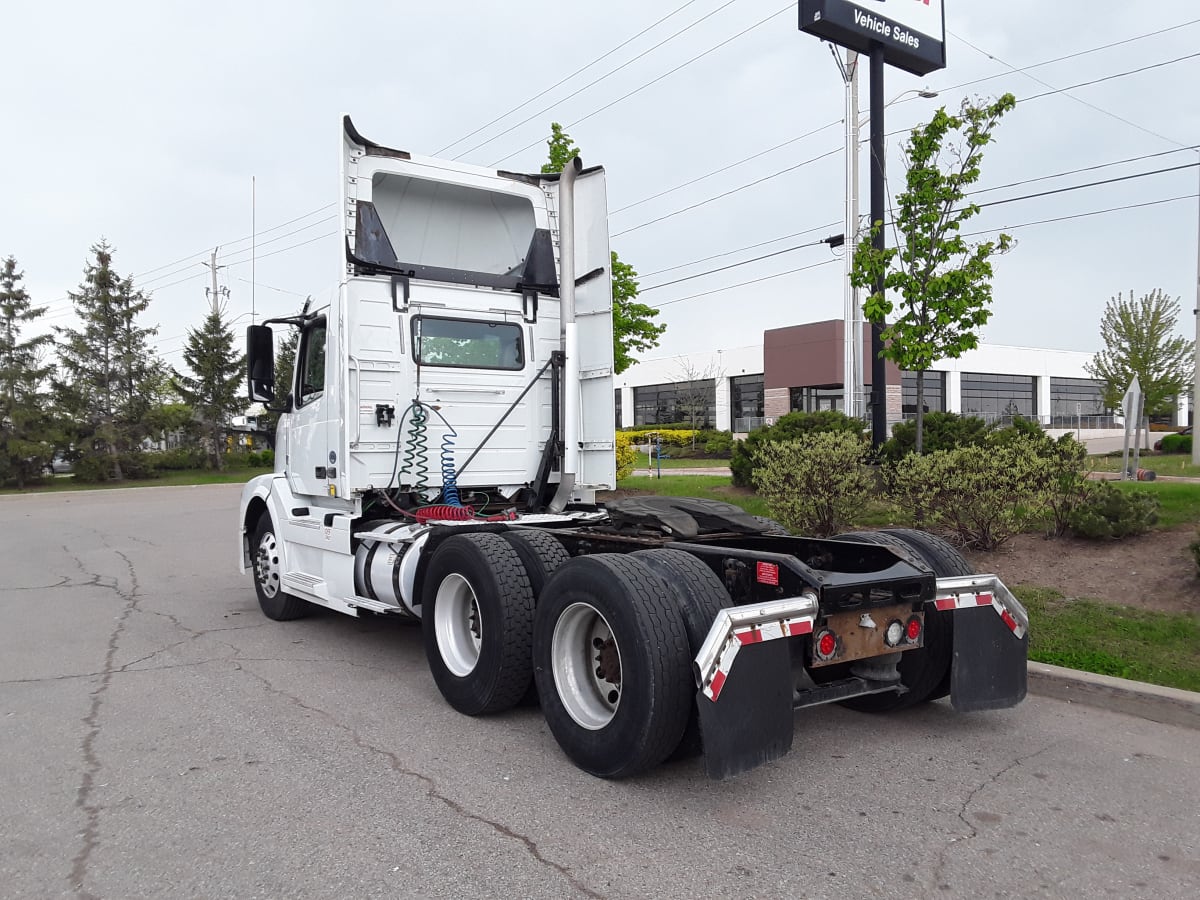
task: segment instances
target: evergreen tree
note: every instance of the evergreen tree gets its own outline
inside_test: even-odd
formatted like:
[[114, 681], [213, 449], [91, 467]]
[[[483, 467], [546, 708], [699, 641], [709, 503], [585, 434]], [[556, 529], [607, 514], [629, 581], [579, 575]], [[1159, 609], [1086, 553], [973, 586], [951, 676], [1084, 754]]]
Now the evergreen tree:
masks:
[[[630, 351], [644, 351], [656, 347], [667, 326], [653, 321], [659, 314], [659, 310], [636, 301], [638, 290], [637, 273], [632, 266], [620, 260], [614, 250], [611, 254], [612, 271], [614, 360], [614, 374], [620, 374], [636, 362]], [[543, 174], [560, 173], [566, 165], [581, 153], [558, 122], [552, 124], [552, 136], [548, 142], [549, 161], [540, 168]]]
[[21, 285], [23, 278], [14, 258], [8, 256], [0, 267], [0, 481], [12, 479], [20, 489], [30, 477], [36, 476], [51, 457], [53, 449], [43, 387], [53, 367], [42, 363], [45, 348], [53, 338], [48, 334], [22, 339], [23, 326], [45, 314], [46, 307], [33, 307], [26, 291]]
[[136, 447], [148, 431], [147, 416], [162, 365], [146, 344], [148, 339], [157, 333], [157, 328], [141, 328], [136, 319], [149, 307], [149, 297], [133, 286], [132, 277], [121, 278], [112, 266], [113, 248], [103, 239], [91, 248], [95, 260], [87, 263], [79, 291], [69, 294], [81, 323], [80, 329], [58, 328], [62, 380], [56, 383], [61, 405], [71, 417], [85, 455], [107, 456], [114, 480], [124, 479], [120, 455]]
[[175, 374], [175, 387], [182, 398], [194, 411], [207, 438], [210, 460], [215, 469], [223, 468], [224, 438], [232, 415], [244, 408], [245, 402], [241, 397], [245, 360], [244, 355], [235, 353], [233, 332], [224, 319], [224, 309], [215, 300], [201, 328], [188, 330], [184, 358], [193, 375], [189, 376]]

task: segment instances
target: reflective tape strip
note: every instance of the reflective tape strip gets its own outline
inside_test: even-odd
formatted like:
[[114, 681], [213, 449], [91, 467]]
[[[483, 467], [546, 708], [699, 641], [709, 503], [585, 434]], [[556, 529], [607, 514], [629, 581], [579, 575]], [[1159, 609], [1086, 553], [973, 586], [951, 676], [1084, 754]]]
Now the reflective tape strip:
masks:
[[968, 592], [938, 596], [934, 602], [935, 608], [940, 611], [946, 611], [975, 608], [983, 606], [991, 606], [1017, 638], [1023, 638], [1026, 629], [1011, 613], [994, 593], [989, 591], [976, 593]]
[[711, 674], [703, 673], [703, 693], [714, 702], [718, 699], [727, 680], [735, 658], [743, 645], [749, 645], [777, 639], [812, 634], [816, 616], [800, 616], [771, 621], [734, 630], [726, 642]]

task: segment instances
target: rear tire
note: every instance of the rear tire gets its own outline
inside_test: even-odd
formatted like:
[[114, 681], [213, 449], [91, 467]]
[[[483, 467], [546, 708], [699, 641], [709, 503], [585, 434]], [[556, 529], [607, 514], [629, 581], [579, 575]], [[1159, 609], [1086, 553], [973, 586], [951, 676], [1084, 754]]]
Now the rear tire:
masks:
[[[721, 582], [708, 566], [694, 557], [682, 551], [666, 549], [653, 549], [635, 552], [631, 555], [645, 564], [672, 587], [678, 609], [684, 622], [691, 660], [695, 658], [720, 610], [734, 604]], [[697, 713], [694, 698], [689, 704], [690, 713], [688, 723], [679, 745], [671, 755], [672, 760], [686, 759], [700, 755], [703, 749]]]
[[[925, 612], [924, 645], [919, 649], [904, 651], [898, 666], [902, 684], [908, 689], [904, 694], [885, 693], [862, 696], [841, 701], [842, 706], [862, 712], [881, 713], [899, 711], [938, 699], [948, 693], [953, 643], [952, 614], [938, 611], [926, 604]], [[839, 535], [836, 539], [850, 539], [866, 543], [903, 548], [924, 561], [936, 575], [971, 574], [970, 568], [951, 546], [932, 535], [909, 529], [891, 529], [877, 532], [862, 532]], [[941, 570], [953, 564], [952, 558], [945, 555], [947, 550], [967, 568], [968, 572], [952, 572]]]
[[[530, 529], [516, 529], [504, 532], [501, 536], [514, 548], [521, 560], [531, 583], [535, 605], [540, 597], [545, 584], [559, 567], [570, 559], [569, 554], [558, 539], [549, 533]], [[529, 686], [517, 705], [524, 706], [536, 706], [539, 700], [536, 686], [531, 677]]]
[[560, 568], [546, 586], [537, 610], [534, 631], [535, 678], [547, 724], [563, 751], [580, 768], [603, 779], [634, 776], [662, 762], [679, 744], [690, 715], [694, 693], [686, 628], [671, 588], [642, 561], [620, 554], [601, 554], [574, 558]]
[[282, 571], [279, 541], [269, 511], [264, 511], [259, 518], [252, 539], [253, 554], [252, 567], [255, 589], [261, 610], [267, 618], [277, 621], [290, 621], [310, 615], [313, 610], [312, 604], [298, 597], [285, 593], [282, 588]]
[[531, 648], [534, 602], [530, 579], [515, 549], [497, 533], [472, 533], [448, 537], [434, 552], [424, 576], [422, 592], [422, 630], [427, 659], [434, 679], [445, 700], [460, 713], [473, 716], [497, 712], [513, 707], [527, 691], [532, 675]]
[[755, 515], [751, 517], [764, 526], [764, 530], [762, 534], [770, 535], [791, 536], [791, 532], [784, 526], [775, 520], [767, 517]]

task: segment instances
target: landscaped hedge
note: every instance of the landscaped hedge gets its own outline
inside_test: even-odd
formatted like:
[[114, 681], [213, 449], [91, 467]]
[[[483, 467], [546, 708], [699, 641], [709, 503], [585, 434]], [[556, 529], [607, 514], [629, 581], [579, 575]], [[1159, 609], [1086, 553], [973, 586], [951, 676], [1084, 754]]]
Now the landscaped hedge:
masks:
[[1173, 454], [1192, 453], [1193, 441], [1192, 435], [1184, 435], [1175, 433], [1164, 436], [1161, 442], [1161, 451], [1165, 454]]
[[753, 472], [757, 465], [757, 451], [760, 446], [769, 442], [790, 442], [812, 433], [827, 432], [843, 432], [865, 437], [864, 423], [839, 411], [823, 411], [810, 413], [800, 412], [790, 413], [779, 418], [776, 423], [750, 432], [746, 439], [734, 443], [730, 466], [734, 485], [742, 487], [753, 487]]

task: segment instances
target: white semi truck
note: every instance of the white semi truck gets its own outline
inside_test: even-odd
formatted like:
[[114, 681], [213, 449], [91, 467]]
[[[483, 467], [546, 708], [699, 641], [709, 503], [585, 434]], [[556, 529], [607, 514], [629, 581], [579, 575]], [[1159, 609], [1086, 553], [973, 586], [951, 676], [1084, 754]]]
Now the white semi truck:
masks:
[[[996, 576], [974, 574], [957, 552], [934, 536], [911, 530], [860, 533], [829, 540], [795, 537], [730, 505], [695, 499], [640, 497], [596, 503], [597, 492], [616, 487], [610, 265], [604, 171], [574, 162], [560, 175], [523, 175], [412, 155], [363, 139], [348, 118], [343, 123], [340, 286], [326, 303], [248, 329], [249, 396], [280, 409], [275, 471], [245, 485], [239, 511], [240, 558], [268, 618], [289, 621], [321, 606], [350, 615], [385, 615], [419, 620], [432, 679], [450, 706], [471, 717], [501, 711], [536, 695], [555, 740], [578, 766], [600, 777], [629, 777], [672, 757], [702, 752], [710, 776], [728, 777], [788, 752], [796, 709], [834, 702], [873, 713], [896, 710], [945, 696], [961, 711], [1012, 707], [1025, 695], [1028, 618], [1023, 608]], [[293, 384], [274, 385], [272, 324], [300, 329]]]

